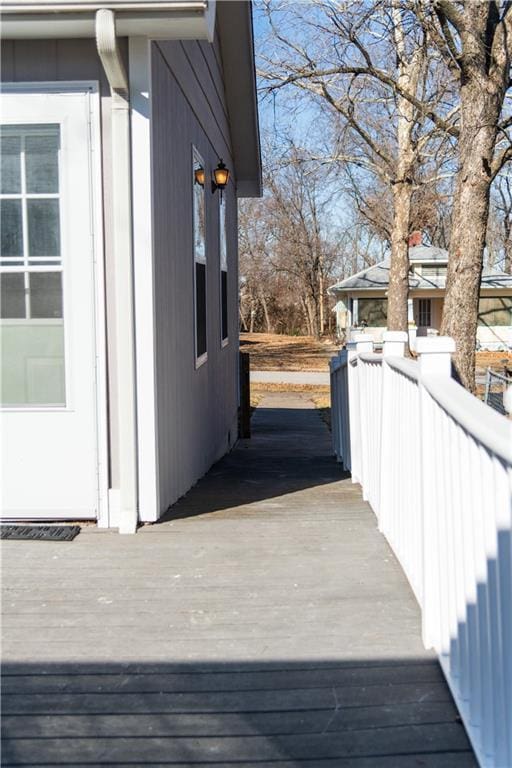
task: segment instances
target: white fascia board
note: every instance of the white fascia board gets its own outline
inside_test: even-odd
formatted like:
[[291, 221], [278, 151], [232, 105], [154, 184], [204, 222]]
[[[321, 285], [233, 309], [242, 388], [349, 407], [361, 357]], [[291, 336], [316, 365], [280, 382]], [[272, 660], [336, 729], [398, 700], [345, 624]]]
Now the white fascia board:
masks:
[[55, 3], [0, 3], [0, 9], [2, 13], [2, 39], [33, 39], [84, 38], [95, 37], [95, 15], [97, 10], [107, 7], [116, 12], [116, 27], [117, 35], [123, 37], [147, 37], [154, 40], [201, 39], [212, 41], [214, 36], [216, 0], [202, 1], [198, 2], [114, 2], [107, 4], [95, 2]]

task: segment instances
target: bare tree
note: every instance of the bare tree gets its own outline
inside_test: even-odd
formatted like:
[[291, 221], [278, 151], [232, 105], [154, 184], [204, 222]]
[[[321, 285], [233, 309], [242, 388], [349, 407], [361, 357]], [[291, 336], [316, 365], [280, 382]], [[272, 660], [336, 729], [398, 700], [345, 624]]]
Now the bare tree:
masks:
[[329, 198], [325, 191], [325, 178], [302, 162], [295, 147], [291, 146], [285, 161], [281, 165], [275, 164], [266, 181], [266, 194], [262, 201], [244, 201], [240, 207], [240, 315], [242, 327], [248, 330], [303, 332], [318, 337], [324, 333], [329, 323], [327, 289], [334, 274], [339, 254], [339, 248], [334, 240], [328, 240], [324, 234], [329, 202]]
[[[403, 327], [405, 285], [403, 252], [399, 248], [411, 199], [404, 190], [410, 186], [402, 170], [414, 171], [416, 183], [428, 184], [428, 160], [443, 147], [449, 156], [454, 149], [457, 155], [456, 175], [450, 231], [450, 254], [442, 331], [456, 339], [456, 365], [462, 384], [474, 390], [474, 368], [479, 294], [492, 182], [512, 156], [512, 115], [505, 110], [510, 83], [510, 61], [512, 41], [512, 4], [507, 0], [379, 0], [356, 3], [315, 1], [307, 5], [307, 11], [292, 11], [303, 19], [298, 39], [288, 34], [285, 27], [272, 24], [277, 49], [268, 54], [261, 70], [271, 89], [293, 86], [318, 98], [338, 116], [345, 127], [343, 137], [350, 135], [352, 144], [343, 141], [337, 160], [373, 174], [399, 190], [394, 197], [392, 228], [392, 290], [390, 314], [394, 327]], [[415, 78], [414, 61], [422, 49], [427, 51], [428, 68]], [[413, 168], [407, 158], [407, 136], [412, 122], [414, 126], [411, 137], [416, 163]], [[396, 133], [391, 141], [387, 122], [392, 125]], [[304, 29], [310, 33], [306, 42]]]
[[433, 44], [443, 57], [458, 85], [460, 104], [460, 118], [458, 126], [458, 170], [454, 197], [446, 290], [441, 333], [452, 336], [456, 342], [455, 362], [460, 377], [465, 386], [473, 390], [475, 386], [474, 369], [479, 295], [487, 228], [491, 184], [504, 165], [512, 156], [512, 144], [507, 133], [512, 123], [510, 115], [501, 121], [505, 98], [510, 85], [510, 59], [512, 47], [512, 4], [506, 0], [430, 0], [414, 0], [415, 12]]
[[[452, 116], [439, 114], [435, 107], [446, 99], [449, 80], [441, 75], [445, 65], [438, 55], [436, 68], [429, 63], [426, 32], [402, 0], [376, 0], [364, 3], [328, 2], [316, 0], [303, 8], [286, 11], [303, 20], [300, 29], [308, 32], [307, 40], [296, 39], [287, 27], [274, 18], [275, 9], [267, 3], [267, 12], [275, 44], [270, 53], [263, 55], [260, 73], [270, 91], [286, 87], [293, 87], [312, 96], [335, 115], [339, 126], [339, 136], [332, 160], [351, 168], [352, 179], [359, 180], [361, 173], [373, 176], [377, 186], [389, 188], [392, 201], [392, 215], [389, 227], [391, 250], [390, 282], [388, 296], [388, 328], [407, 331], [408, 261], [408, 238], [411, 227], [411, 213], [416, 181], [433, 137], [453, 131]], [[363, 196], [358, 192], [356, 199], [360, 204]]]

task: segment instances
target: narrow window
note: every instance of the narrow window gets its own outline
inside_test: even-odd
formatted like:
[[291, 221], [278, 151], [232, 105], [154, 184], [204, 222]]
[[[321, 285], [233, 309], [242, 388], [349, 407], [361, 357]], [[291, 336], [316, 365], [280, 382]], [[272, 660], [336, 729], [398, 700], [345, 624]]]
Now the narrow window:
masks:
[[220, 274], [221, 322], [221, 342], [224, 347], [228, 342], [228, 269], [227, 246], [226, 209], [226, 201], [222, 198], [219, 204], [219, 230]]
[[60, 129], [58, 125], [34, 125], [2, 126], [0, 144], [0, 297], [1, 395], [2, 406], [66, 406], [63, 294], [63, 263], [61, 244], [59, 169]]
[[431, 322], [431, 299], [419, 299], [418, 326], [421, 327], [430, 327], [432, 323]]
[[204, 189], [205, 177], [205, 168], [203, 160], [194, 147], [193, 152], [193, 172], [192, 176], [193, 190], [193, 229], [194, 251], [194, 283], [195, 299], [194, 303], [195, 319], [195, 348], [196, 366], [201, 365], [207, 358], [207, 317], [206, 254], [205, 231], [205, 193]]

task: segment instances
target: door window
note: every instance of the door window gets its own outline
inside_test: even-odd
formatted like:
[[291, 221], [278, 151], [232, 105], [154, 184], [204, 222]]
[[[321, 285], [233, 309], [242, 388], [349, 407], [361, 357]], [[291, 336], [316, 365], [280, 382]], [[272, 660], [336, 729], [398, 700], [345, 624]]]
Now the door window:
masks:
[[1, 402], [5, 407], [66, 406], [63, 295], [63, 273], [61, 245], [59, 167], [60, 130], [58, 125], [11, 125], [1, 127], [0, 144], [0, 289], [0, 340], [2, 352]]

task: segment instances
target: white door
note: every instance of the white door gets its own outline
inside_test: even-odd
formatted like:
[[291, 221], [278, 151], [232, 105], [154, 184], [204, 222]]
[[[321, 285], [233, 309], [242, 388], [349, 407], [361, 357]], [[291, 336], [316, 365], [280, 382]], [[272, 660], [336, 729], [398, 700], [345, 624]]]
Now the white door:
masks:
[[93, 95], [85, 88], [80, 92], [63, 89], [62, 93], [7, 90], [1, 97], [1, 175], [0, 179], [1, 233], [0, 275], [1, 285], [0, 324], [2, 364], [0, 393], [2, 409], [2, 512], [3, 518], [96, 518], [98, 513], [98, 451], [97, 438], [94, 255], [92, 168], [90, 126]]

